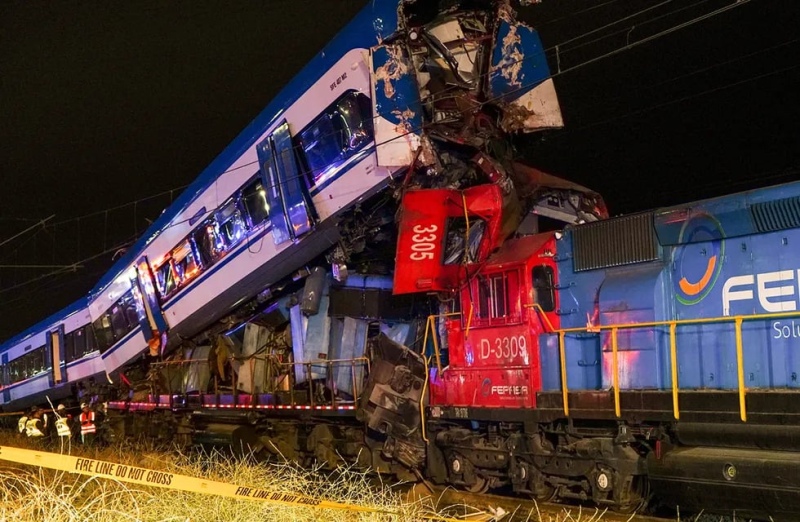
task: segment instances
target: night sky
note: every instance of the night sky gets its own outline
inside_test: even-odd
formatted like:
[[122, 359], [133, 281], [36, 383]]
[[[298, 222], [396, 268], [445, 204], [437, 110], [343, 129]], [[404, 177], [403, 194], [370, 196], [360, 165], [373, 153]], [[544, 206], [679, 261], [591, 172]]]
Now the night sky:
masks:
[[[267, 104], [287, 81], [367, 2], [363, 0], [270, 0], [261, 2], [181, 1], [94, 2], [21, 0], [0, 2], [0, 323], [0, 340], [17, 333], [83, 295], [110, 265], [117, 250], [140, 233]], [[602, 193], [614, 215], [797, 179], [800, 171], [800, 4], [787, 0], [666, 0], [544, 0], [541, 4], [520, 9], [521, 18], [539, 29], [550, 60], [565, 119], [565, 129], [514, 140], [522, 161], [588, 186]], [[683, 24], [722, 11], [681, 29]], [[34, 224], [53, 215], [43, 227]]]

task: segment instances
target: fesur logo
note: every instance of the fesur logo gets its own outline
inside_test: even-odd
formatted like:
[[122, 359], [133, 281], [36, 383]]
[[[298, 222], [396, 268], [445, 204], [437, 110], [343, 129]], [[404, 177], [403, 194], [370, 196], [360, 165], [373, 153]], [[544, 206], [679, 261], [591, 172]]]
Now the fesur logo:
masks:
[[488, 397], [491, 393], [492, 390], [491, 381], [489, 378], [485, 378], [482, 384], [481, 388], [481, 392], [484, 397]]
[[681, 229], [679, 237], [680, 246], [673, 251], [673, 265], [676, 296], [679, 302], [688, 305], [696, 304], [706, 297], [712, 289], [721, 271], [725, 250], [724, 232], [720, 223], [712, 216], [706, 213], [698, 213], [685, 221]]

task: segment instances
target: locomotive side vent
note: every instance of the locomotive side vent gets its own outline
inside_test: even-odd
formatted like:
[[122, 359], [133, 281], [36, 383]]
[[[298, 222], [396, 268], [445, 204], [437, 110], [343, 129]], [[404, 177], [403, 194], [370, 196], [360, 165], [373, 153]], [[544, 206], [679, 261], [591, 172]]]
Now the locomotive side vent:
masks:
[[756, 203], [751, 206], [751, 213], [758, 231], [761, 233], [800, 227], [800, 196], [796, 196], [779, 200], [760, 203]]
[[631, 264], [655, 260], [659, 258], [659, 247], [653, 225], [653, 212], [639, 214], [585, 224], [575, 227], [573, 234], [574, 260], [574, 271], [582, 271]]

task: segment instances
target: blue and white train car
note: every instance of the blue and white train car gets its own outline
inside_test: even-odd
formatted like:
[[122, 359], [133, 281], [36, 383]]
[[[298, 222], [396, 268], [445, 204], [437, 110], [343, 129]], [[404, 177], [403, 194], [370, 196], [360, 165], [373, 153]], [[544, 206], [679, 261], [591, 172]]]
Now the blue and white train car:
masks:
[[4, 406], [13, 403], [16, 409], [47, 402], [47, 398], [54, 402], [77, 394], [78, 390], [72, 388], [72, 383], [93, 378], [105, 378], [105, 369], [97, 349], [86, 298], [64, 309], [4, 343], [0, 352], [0, 370], [2, 377], [0, 403]]

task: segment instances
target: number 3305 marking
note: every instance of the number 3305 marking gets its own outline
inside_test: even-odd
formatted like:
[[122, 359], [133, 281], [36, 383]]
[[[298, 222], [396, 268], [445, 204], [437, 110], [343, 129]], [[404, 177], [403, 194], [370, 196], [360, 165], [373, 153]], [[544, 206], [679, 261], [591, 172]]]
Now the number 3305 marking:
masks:
[[421, 225], [415, 225], [412, 230], [414, 234], [411, 239], [412, 241], [410, 260], [419, 261], [427, 259], [431, 260], [434, 259], [434, 251], [436, 248], [438, 225], [431, 225], [425, 228]]

